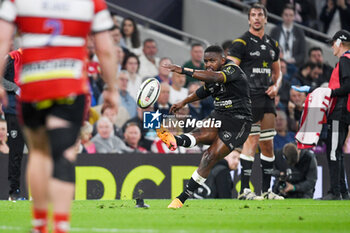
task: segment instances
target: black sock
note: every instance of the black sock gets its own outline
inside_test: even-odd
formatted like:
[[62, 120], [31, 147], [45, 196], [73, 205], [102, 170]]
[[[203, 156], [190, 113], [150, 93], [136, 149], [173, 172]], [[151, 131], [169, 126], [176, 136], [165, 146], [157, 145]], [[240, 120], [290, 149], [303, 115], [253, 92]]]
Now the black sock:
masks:
[[268, 161], [261, 159], [262, 177], [262, 193], [267, 192], [270, 187], [271, 179], [271, 177], [273, 170], [274, 161]]
[[337, 196], [340, 196], [340, 175], [341, 167], [340, 160], [338, 159], [335, 161], [328, 161], [329, 170], [330, 176], [330, 188], [332, 193]]
[[176, 142], [178, 146], [186, 147], [190, 147], [191, 143], [191, 139], [187, 136], [183, 134], [181, 135], [175, 136]]
[[201, 184], [198, 184], [191, 176], [191, 178], [187, 184], [185, 189], [177, 198], [183, 203], [190, 197], [192, 196], [194, 192], [200, 185]]
[[252, 169], [253, 161], [247, 160], [241, 158], [240, 161], [242, 167], [241, 172], [241, 189], [240, 193], [244, 193], [243, 192], [245, 188], [249, 188], [249, 183], [252, 171]]

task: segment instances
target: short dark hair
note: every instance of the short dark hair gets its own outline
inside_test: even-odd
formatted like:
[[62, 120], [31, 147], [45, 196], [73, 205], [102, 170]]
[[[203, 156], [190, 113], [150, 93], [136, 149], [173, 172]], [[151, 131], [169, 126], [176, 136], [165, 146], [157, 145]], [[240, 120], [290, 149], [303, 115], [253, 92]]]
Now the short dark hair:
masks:
[[293, 166], [295, 166], [299, 160], [299, 155], [296, 144], [291, 143], [287, 143], [283, 148], [283, 155], [286, 157], [288, 165]]
[[132, 126], [136, 126], [137, 127], [141, 130], [139, 126], [136, 122], [130, 121], [132, 122], [126, 123], [124, 133], [126, 130], [126, 129]]
[[322, 69], [322, 64], [320, 63], [316, 63], [309, 61], [307, 61], [303, 66], [302, 68], [305, 69], [303, 68], [310, 67], [312, 70], [317, 67], [318, 68]]
[[124, 59], [122, 63], [122, 69], [126, 70], [126, 65], [127, 61], [131, 58], [135, 58], [137, 60], [138, 66], [138, 71], [140, 66], [140, 61], [138, 56], [133, 53], [129, 53]]
[[216, 45], [212, 45], [210, 46], [206, 49], [205, 49], [204, 53], [211, 52], [217, 53], [223, 56], [224, 56], [224, 51], [220, 46]]
[[169, 57], [162, 57], [161, 59], [160, 57], [159, 63], [160, 63], [164, 60], [168, 60], [172, 63], [173, 63], [172, 59]]
[[232, 43], [232, 40], [227, 40], [223, 42], [222, 45], [223, 50], [225, 50], [231, 47]]
[[308, 56], [310, 57], [311, 53], [314, 51], [321, 51], [322, 55], [323, 53], [323, 51], [321, 47], [314, 46], [316, 47], [311, 47], [308, 52]]
[[263, 4], [259, 3], [255, 3], [249, 8], [248, 15], [248, 19], [250, 18], [250, 14], [252, 9], [262, 9], [266, 18], [267, 18], [267, 15], [268, 13], [266, 8]]
[[149, 42], [153, 42], [156, 43], [156, 41], [155, 40], [151, 38], [148, 38], [143, 41], [143, 45], [144, 45]]
[[110, 13], [112, 17], [117, 16], [119, 15], [115, 12], [110, 12]]
[[199, 47], [199, 46], [203, 48], [204, 48], [203, 44], [199, 43], [194, 43], [191, 45], [191, 49], [193, 49], [195, 47]]
[[293, 5], [289, 3], [285, 5], [282, 11], [282, 15], [286, 9], [292, 10], [295, 14], [295, 9]]

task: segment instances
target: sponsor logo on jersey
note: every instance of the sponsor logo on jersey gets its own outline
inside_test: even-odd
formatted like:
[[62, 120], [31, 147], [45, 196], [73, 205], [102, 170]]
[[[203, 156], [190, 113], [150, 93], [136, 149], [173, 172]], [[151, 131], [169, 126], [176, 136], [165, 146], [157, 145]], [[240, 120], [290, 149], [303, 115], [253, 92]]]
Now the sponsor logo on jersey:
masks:
[[250, 36], [250, 40], [255, 41], [253, 42], [257, 43], [259, 42], [255, 39], [251, 37]]
[[225, 73], [225, 74], [230, 75], [234, 73], [235, 72], [235, 68], [231, 65], [227, 66], [225, 66], [223, 70]]
[[257, 74], [266, 74], [270, 75], [271, 73], [271, 69], [269, 68], [253, 68], [252, 71], [252, 73]]
[[12, 130], [11, 129], [10, 134], [12, 138], [16, 138], [18, 134], [18, 131], [16, 130]]
[[227, 131], [224, 131], [223, 134], [223, 140], [227, 141], [231, 139], [232, 137], [232, 133]]
[[262, 50], [266, 50], [266, 45], [263, 44], [260, 46]]
[[232, 100], [230, 100], [216, 101], [215, 99], [214, 104], [217, 108], [218, 107], [230, 106], [231, 105], [232, 107]]
[[254, 52], [250, 52], [250, 56], [260, 56], [260, 51], [256, 51]]
[[25, 65], [22, 71], [21, 81], [24, 83], [36, 81], [46, 80], [60, 78], [80, 78], [82, 72], [83, 66], [83, 62], [79, 60], [75, 59], [54, 59], [54, 60], [38, 62]]

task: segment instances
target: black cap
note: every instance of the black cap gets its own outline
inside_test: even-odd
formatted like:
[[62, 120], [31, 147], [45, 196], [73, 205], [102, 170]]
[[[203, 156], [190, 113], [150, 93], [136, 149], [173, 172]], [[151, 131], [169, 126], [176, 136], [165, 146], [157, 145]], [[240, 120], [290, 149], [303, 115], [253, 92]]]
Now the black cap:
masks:
[[350, 32], [346, 30], [339, 30], [341, 31], [336, 32], [332, 38], [332, 39], [327, 40], [328, 43], [332, 43], [338, 39], [342, 40], [340, 41], [350, 42]]

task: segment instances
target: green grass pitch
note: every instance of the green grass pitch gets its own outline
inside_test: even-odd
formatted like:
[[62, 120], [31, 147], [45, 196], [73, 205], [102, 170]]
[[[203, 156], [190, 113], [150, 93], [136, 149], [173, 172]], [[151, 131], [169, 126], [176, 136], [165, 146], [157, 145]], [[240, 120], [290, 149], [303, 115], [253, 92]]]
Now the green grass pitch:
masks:
[[[282, 232], [286, 233], [321, 232], [330, 232], [334, 233], [345, 232], [350, 232], [350, 201], [327, 201], [305, 200], [263, 201], [213, 200], [188, 200], [183, 208], [175, 210], [166, 208], [171, 200], [144, 200], [151, 207], [147, 209], [141, 209], [135, 208], [135, 202], [122, 200], [108, 201], [90, 200], [86, 201], [75, 201], [72, 210], [71, 232], [90, 232], [161, 233], [187, 233], [198, 232], [202, 233], [213, 232], [223, 233], [234, 232], [247, 233], [251, 232], [268, 233]], [[30, 201], [19, 201], [15, 203], [7, 201], [0, 201], [0, 232], [29, 232], [30, 226]]]

